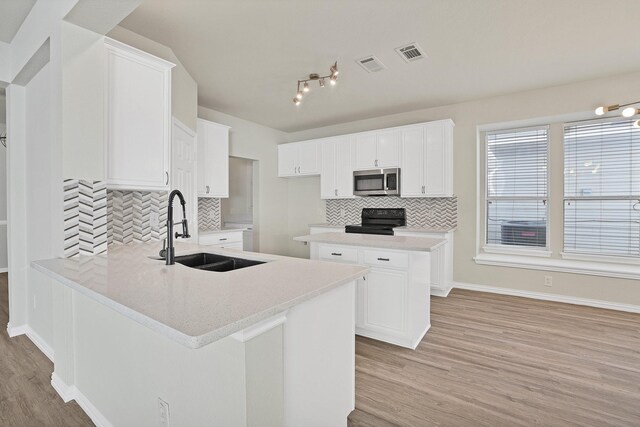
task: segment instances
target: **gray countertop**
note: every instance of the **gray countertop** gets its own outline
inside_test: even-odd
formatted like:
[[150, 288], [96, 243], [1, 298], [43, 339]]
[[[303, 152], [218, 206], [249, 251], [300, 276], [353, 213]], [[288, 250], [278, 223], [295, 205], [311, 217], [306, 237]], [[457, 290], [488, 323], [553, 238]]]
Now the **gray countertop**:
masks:
[[413, 251], [424, 251], [429, 252], [446, 243], [446, 239], [400, 236], [392, 236], [368, 234], [342, 233], [329, 232], [295, 237], [294, 240], [310, 243], [327, 243], [352, 246], [358, 246], [380, 248]]
[[[444, 233], [451, 232], [455, 231], [455, 228], [430, 228], [410, 226], [402, 226], [400, 227], [394, 227], [394, 230], [410, 232], [421, 233]], [[348, 224], [339, 224], [319, 223], [314, 224], [310, 224], [309, 227], [330, 228], [343, 228]]]
[[206, 252], [266, 261], [265, 264], [227, 272], [213, 272], [194, 269], [178, 264], [166, 266], [162, 260], [155, 259], [162, 244], [155, 242], [145, 244], [111, 245], [107, 254], [34, 261], [32, 267], [65, 285], [190, 348], [198, 348], [232, 334], [366, 274], [369, 268], [363, 266], [340, 264], [224, 249], [213, 249], [209, 246], [176, 242], [176, 255]]

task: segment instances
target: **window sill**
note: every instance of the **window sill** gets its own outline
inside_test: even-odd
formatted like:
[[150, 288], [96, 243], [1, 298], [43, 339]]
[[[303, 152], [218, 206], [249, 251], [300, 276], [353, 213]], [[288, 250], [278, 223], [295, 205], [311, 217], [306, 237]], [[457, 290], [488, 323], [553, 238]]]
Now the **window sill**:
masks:
[[519, 255], [511, 255], [491, 253], [480, 253], [473, 259], [478, 265], [485, 265], [529, 269], [561, 272], [619, 278], [630, 279], [640, 279], [640, 265], [625, 264], [608, 262], [596, 262], [589, 260], [543, 258]]
[[635, 265], [640, 267], [640, 259], [631, 257], [620, 257], [600, 255], [591, 254], [587, 254], [571, 253], [561, 252], [560, 254], [563, 259], [571, 260], [606, 263], [609, 264]]
[[527, 248], [510, 246], [494, 245], [488, 245], [483, 247], [483, 252], [489, 254], [515, 255], [518, 256], [540, 257], [551, 258], [552, 252], [545, 248], [536, 249], [532, 248]]

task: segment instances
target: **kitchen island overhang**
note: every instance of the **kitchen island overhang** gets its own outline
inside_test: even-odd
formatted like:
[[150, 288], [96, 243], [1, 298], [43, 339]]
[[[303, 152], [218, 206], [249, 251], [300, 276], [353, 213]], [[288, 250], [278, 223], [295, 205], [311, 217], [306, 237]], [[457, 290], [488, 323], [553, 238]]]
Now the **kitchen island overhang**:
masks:
[[268, 261], [260, 265], [224, 273], [201, 271], [180, 265], [166, 266], [154, 257], [160, 244], [138, 244], [110, 248], [107, 255], [33, 262], [33, 267], [64, 285], [54, 287], [54, 371], [51, 382], [65, 399], [86, 400], [111, 425], [157, 425], [159, 399], [169, 403], [173, 425], [346, 425], [346, 417], [354, 407], [355, 344], [354, 339], [355, 279], [366, 274], [369, 268], [355, 265], [346, 265], [224, 250], [211, 251], [198, 245], [180, 244], [176, 253], [211, 252]]

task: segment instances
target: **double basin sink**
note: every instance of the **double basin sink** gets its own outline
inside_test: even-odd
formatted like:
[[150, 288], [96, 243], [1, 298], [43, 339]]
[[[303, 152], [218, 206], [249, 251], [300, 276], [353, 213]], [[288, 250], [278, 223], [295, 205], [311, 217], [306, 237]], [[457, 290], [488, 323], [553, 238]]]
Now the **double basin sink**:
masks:
[[231, 271], [266, 263], [263, 261], [259, 261], [207, 253], [196, 253], [187, 255], [175, 256], [175, 262], [192, 268], [208, 271], [223, 272]]

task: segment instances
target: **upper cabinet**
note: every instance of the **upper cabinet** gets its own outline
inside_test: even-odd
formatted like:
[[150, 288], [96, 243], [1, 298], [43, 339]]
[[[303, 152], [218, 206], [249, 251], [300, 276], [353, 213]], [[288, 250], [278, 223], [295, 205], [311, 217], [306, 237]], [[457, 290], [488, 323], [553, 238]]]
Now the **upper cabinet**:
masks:
[[108, 188], [146, 190], [168, 190], [170, 181], [171, 89], [171, 69], [174, 64], [114, 40], [105, 38], [106, 62], [105, 122], [106, 179]]
[[453, 195], [453, 123], [450, 119], [403, 127], [402, 130], [401, 194], [401, 197], [449, 197]]
[[355, 169], [358, 170], [378, 168], [396, 167], [400, 167], [400, 157], [401, 131], [397, 129], [384, 130], [381, 130], [363, 133], [355, 135]]
[[198, 119], [197, 126], [198, 156], [197, 155], [198, 165], [198, 197], [204, 197], [225, 198], [229, 197], [229, 127], [202, 119]]
[[298, 142], [278, 145], [278, 177], [287, 177], [316, 175], [320, 174], [320, 169], [321, 165], [320, 158], [320, 145], [318, 140]]
[[339, 137], [329, 138], [320, 141], [322, 158], [321, 179], [321, 199], [333, 199], [354, 198], [353, 191], [353, 137], [349, 136], [343, 136]]

